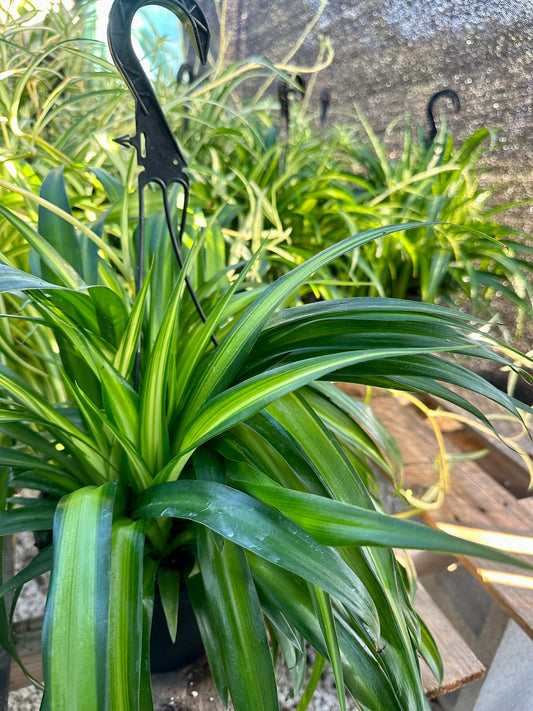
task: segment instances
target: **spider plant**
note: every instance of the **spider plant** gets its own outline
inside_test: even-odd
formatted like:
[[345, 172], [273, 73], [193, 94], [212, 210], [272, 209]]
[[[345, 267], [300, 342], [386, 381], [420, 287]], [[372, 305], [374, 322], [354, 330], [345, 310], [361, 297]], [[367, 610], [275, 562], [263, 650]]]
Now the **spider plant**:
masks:
[[[529, 249], [523, 242], [523, 235], [498, 223], [497, 216], [510, 206], [494, 204], [494, 189], [481, 188], [482, 160], [491, 146], [491, 132], [485, 128], [479, 129], [455, 148], [444, 123], [434, 142], [427, 148], [420, 131], [416, 134], [408, 123], [404, 130], [403, 148], [396, 159], [390, 159], [391, 149], [375, 135], [367, 121], [358, 114], [366, 135], [367, 147], [358, 144], [354, 149], [353, 154], [367, 180], [357, 199], [365, 209], [359, 224], [365, 228], [378, 222], [422, 220], [442, 222], [435, 230], [430, 231], [424, 227], [410, 233], [391, 250], [390, 245], [376, 245], [384, 257], [375, 273], [383, 292], [393, 296], [418, 295], [425, 301], [469, 299], [477, 313], [486, 315], [486, 306], [495, 292], [499, 292], [527, 314], [531, 313], [533, 298]], [[376, 252], [371, 248], [364, 250], [364, 258], [371, 263], [375, 262]], [[368, 293], [377, 293], [377, 286]]]
[[[305, 668], [305, 640], [333, 667], [342, 710], [347, 688], [362, 709], [389, 711], [428, 709], [420, 678], [419, 652], [439, 676], [440, 658], [429, 633], [412, 608], [407, 578], [391, 548], [412, 547], [511, 561], [507, 555], [383, 513], [372, 469], [394, 470], [395, 450], [367, 407], [339, 392], [330, 379], [433, 393], [458, 403], [484, 421], [483, 413], [445, 386], [449, 383], [480, 392], [517, 414], [517, 403], [459, 365], [441, 358], [438, 353], [462, 353], [502, 361], [473, 331], [469, 317], [437, 306], [392, 299], [354, 298], [291, 306], [293, 294], [320, 268], [379, 237], [420, 226], [411, 224], [374, 229], [336, 243], [266, 286], [255, 286], [246, 279], [258, 254], [242, 266], [219, 270], [204, 252], [212, 236], [196, 224], [190, 227], [185, 267], [179, 274], [169, 259], [169, 242], [155, 214], [149, 226], [149, 267], [141, 292], [131, 294], [131, 280], [119, 272], [126, 245], [134, 253], [133, 234], [122, 235], [122, 243], [95, 250], [85, 242], [94, 233], [76, 234], [54, 208], [66, 195], [60, 172], [46, 188], [49, 204], [34, 227], [4, 206], [1, 212], [31, 245], [32, 257], [22, 271], [3, 253], [0, 277], [6, 338], [0, 341], [0, 416], [3, 510], [0, 514], [0, 535], [29, 531], [52, 531], [52, 542], [22, 571], [1, 586], [2, 598], [45, 570], [52, 569], [42, 637], [44, 680], [43, 710], [152, 709], [148, 653], [154, 586], [158, 580], [170, 630], [176, 632], [178, 588], [187, 587], [220, 697], [239, 711], [278, 709], [274, 657], [280, 653], [290, 666], [296, 691], [302, 688]], [[209, 318], [202, 324], [183, 286], [189, 272]], [[2, 606], [1, 643], [17, 658], [8, 608]], [[141, 343], [139, 387], [133, 387], [137, 344]], [[58, 233], [72, 241], [71, 252], [57, 250]], [[20, 486], [44, 494], [39, 499], [17, 496]], [[19, 348], [31, 350], [31, 360], [19, 357]]]

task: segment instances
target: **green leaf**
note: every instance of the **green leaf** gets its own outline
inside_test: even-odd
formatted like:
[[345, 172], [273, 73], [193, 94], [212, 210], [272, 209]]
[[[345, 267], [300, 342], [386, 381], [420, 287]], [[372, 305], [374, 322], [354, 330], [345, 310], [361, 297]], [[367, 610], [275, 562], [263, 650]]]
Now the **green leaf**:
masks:
[[443, 675], [443, 663], [436, 643], [432, 635], [423, 619], [419, 617], [419, 622], [421, 633], [420, 653], [422, 657], [426, 662], [439, 683], [442, 681]]
[[31, 580], [45, 573], [51, 569], [53, 557], [53, 547], [47, 546], [34, 557], [31, 562], [6, 582], [0, 587], [0, 597], [3, 597], [11, 591], [19, 589], [25, 584]]
[[103, 286], [95, 286], [88, 288], [89, 295], [95, 307], [99, 329], [101, 336], [114, 346], [117, 347], [121, 341], [128, 319], [128, 314], [123, 299], [113, 290]]
[[184, 480], [155, 485], [140, 494], [134, 516], [146, 518], [166, 516], [188, 519], [204, 525], [237, 544], [318, 585], [341, 601], [371, 629], [377, 631], [376, 609], [369, 595], [358, 579], [335, 551], [320, 545], [287, 518], [253, 498], [228, 486], [214, 482]]
[[[78, 274], [82, 273], [80, 257], [79, 241], [72, 225], [40, 204], [39, 213], [38, 230], [41, 235], [66, 261]], [[40, 197], [50, 202], [67, 213], [71, 214], [70, 206], [66, 192], [63, 173], [63, 166], [58, 166], [50, 171], [42, 182], [40, 193]], [[53, 278], [54, 273], [43, 263], [42, 276], [47, 279]]]
[[208, 605], [221, 648], [225, 651], [222, 659], [229, 690], [235, 711], [246, 711], [255, 707], [260, 699], [261, 708], [265, 711], [278, 711], [277, 691], [273, 665], [260, 606], [244, 552], [230, 541], [226, 540], [218, 546], [214, 534], [202, 528], [198, 534], [198, 558], [207, 598]]
[[4, 264], [0, 264], [0, 292], [5, 292], [20, 291], [32, 289], [48, 290], [49, 289], [65, 289], [66, 287], [49, 282], [8, 265]]
[[55, 509], [55, 501], [44, 505], [34, 506], [30, 506], [0, 511], [0, 536], [27, 531], [38, 531], [51, 530], [53, 525]]
[[306, 711], [306, 710], [311, 702], [315, 692], [318, 687], [326, 661], [321, 655], [316, 654], [315, 660], [313, 664], [311, 676], [304, 692], [296, 708], [296, 711]]
[[0, 446], [0, 466], [8, 466], [16, 469], [21, 468], [44, 471], [51, 472], [57, 471], [57, 467], [44, 461], [32, 455], [10, 448]]
[[346, 711], [346, 699], [344, 691], [344, 683], [341, 657], [333, 612], [330, 599], [321, 589], [316, 586], [310, 586], [316, 612], [326, 643], [330, 660], [334, 674], [339, 703], [341, 711]]
[[150, 271], [145, 280], [135, 300], [113, 362], [113, 366], [125, 379], [129, 377], [132, 371], [141, 332], [147, 295], [151, 280], [152, 271]]
[[146, 711], [141, 705], [141, 691], [140, 686], [143, 649], [143, 563], [144, 537], [143, 522], [133, 522], [122, 518], [113, 524], [112, 540], [107, 658], [109, 701], [109, 711]]
[[79, 470], [80, 479], [85, 483], [90, 484], [96, 482], [103, 483], [105, 479], [106, 462], [95, 448], [93, 443], [89, 437], [74, 425], [62, 414], [55, 409], [39, 395], [28, 387], [17, 377], [5, 368], [0, 367], [0, 387], [4, 388], [12, 397], [23, 405], [31, 414], [32, 418], [41, 418], [48, 423], [49, 429], [56, 429], [62, 432], [63, 436], [62, 440], [64, 445], [71, 453], [75, 453], [87, 465]]
[[459, 555], [481, 557], [494, 561], [533, 570], [533, 565], [523, 559], [515, 558], [497, 549], [459, 538], [415, 522], [409, 521], [323, 497], [296, 491], [287, 490], [277, 485], [267, 486], [244, 482], [239, 482], [243, 489], [269, 505], [274, 507], [301, 526], [316, 540], [325, 545], [332, 546], [350, 546], [373, 545], [391, 547], [420, 549]]
[[109, 601], [111, 568], [111, 547], [113, 511], [117, 488], [114, 483], [99, 487], [84, 487], [60, 500], [54, 523], [54, 563], [43, 627], [43, 668], [45, 687], [42, 708], [47, 711], [99, 711], [106, 708], [107, 648]]
[[377, 238], [397, 231], [419, 227], [420, 223], [407, 223], [403, 225], [394, 225], [371, 230], [355, 235], [333, 245], [283, 276], [266, 288], [245, 312], [228, 335], [213, 354], [202, 378], [199, 380], [188, 404], [187, 418], [192, 421], [196, 413], [210, 397], [224, 389], [238, 373], [252, 346], [258, 337], [266, 321], [293, 292], [315, 272], [343, 254]]
[[122, 198], [124, 193], [124, 186], [112, 175], [103, 169], [95, 167], [97, 168], [90, 168], [102, 185], [109, 198], [112, 202], [116, 202]]
[[223, 662], [224, 654], [215, 629], [208, 605], [206, 593], [200, 572], [196, 572], [187, 578], [187, 589], [201, 635], [203, 644], [209, 661], [210, 668], [217, 691], [224, 708], [228, 708], [228, 694], [229, 694]]
[[46, 265], [55, 276], [58, 284], [75, 289], [79, 288], [83, 286], [83, 282], [78, 274], [67, 261], [63, 258], [59, 252], [55, 249], [32, 227], [12, 212], [0, 204], [0, 214], [8, 220], [35, 250]]
[[[179, 443], [179, 455], [175, 462], [171, 462], [158, 477], [158, 481], [169, 480], [179, 475], [179, 469], [173, 465], [179, 465], [182, 456], [208, 439], [217, 435], [254, 414], [278, 398], [314, 380], [355, 364], [391, 358], [404, 354], [404, 349], [383, 348], [364, 351], [346, 352], [330, 355], [322, 355], [268, 370], [232, 387], [207, 402], [204, 407], [197, 411], [191, 421], [192, 411], [188, 409], [181, 426], [182, 437]], [[410, 350], [413, 355], [427, 353], [427, 348], [414, 348]], [[440, 346], [435, 346], [430, 350], [453, 350], [447, 343]]]
[[175, 642], [178, 626], [180, 582], [181, 577], [179, 569], [160, 566], [157, 577], [160, 596], [171, 640]]
[[[337, 632], [341, 649], [345, 683], [361, 708], [367, 711], [408, 711], [418, 711], [424, 708], [415, 703], [408, 705], [402, 703], [393, 687], [388, 671], [383, 664], [383, 660], [376, 654], [374, 645], [370, 644], [363, 634], [337, 615]], [[254, 578], [261, 592], [262, 598], [266, 597], [276, 609], [282, 609], [288, 621], [303, 634], [320, 655], [327, 658], [327, 646], [318, 622], [308, 586], [298, 577], [252, 554], [247, 555]], [[418, 678], [418, 683], [421, 692], [421, 682]]]

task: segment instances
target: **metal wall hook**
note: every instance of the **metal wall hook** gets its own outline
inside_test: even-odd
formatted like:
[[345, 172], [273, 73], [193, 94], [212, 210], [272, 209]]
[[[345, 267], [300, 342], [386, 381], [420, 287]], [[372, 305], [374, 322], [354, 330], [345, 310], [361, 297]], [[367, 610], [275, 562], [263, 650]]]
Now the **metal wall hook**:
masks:
[[331, 98], [332, 94], [329, 87], [326, 87], [321, 90], [320, 95], [320, 103], [321, 107], [320, 120], [320, 125], [322, 129], [325, 124], [328, 110], [331, 102]]
[[[137, 153], [137, 162], [142, 169], [138, 177], [139, 199], [139, 237], [136, 280], [136, 291], [142, 286], [143, 274], [144, 230], [144, 203], [143, 192], [146, 185], [153, 182], [159, 185], [163, 194], [166, 220], [172, 245], [180, 267], [184, 267], [180, 248], [185, 227], [189, 193], [189, 180], [186, 171], [187, 163], [163, 112], [150, 82], [144, 71], [132, 45], [132, 20], [138, 10], [149, 5], [159, 5], [171, 11], [182, 23], [202, 63], [206, 63], [210, 42], [210, 33], [205, 15], [195, 0], [114, 0], [109, 16], [108, 27], [108, 42], [113, 60], [135, 99], [135, 113], [136, 131], [133, 136], [125, 136], [115, 139], [120, 145], [134, 147]], [[168, 200], [168, 188], [173, 183], [181, 184], [184, 192], [184, 199], [179, 227], [177, 233], [172, 223]], [[206, 318], [190, 280], [186, 276], [186, 285], [201, 319], [205, 322]], [[139, 376], [139, 358], [137, 358], [134, 380], [137, 388]], [[217, 345], [216, 337], [212, 336], [213, 343]]]
[[450, 89], [444, 89], [432, 95], [427, 105], [427, 109], [426, 109], [429, 126], [429, 130], [427, 140], [428, 145], [432, 144], [437, 134], [436, 124], [434, 114], [434, 106], [437, 101], [442, 98], [447, 98], [451, 100], [453, 104], [456, 113], [460, 112], [461, 106], [459, 97], [456, 92]]

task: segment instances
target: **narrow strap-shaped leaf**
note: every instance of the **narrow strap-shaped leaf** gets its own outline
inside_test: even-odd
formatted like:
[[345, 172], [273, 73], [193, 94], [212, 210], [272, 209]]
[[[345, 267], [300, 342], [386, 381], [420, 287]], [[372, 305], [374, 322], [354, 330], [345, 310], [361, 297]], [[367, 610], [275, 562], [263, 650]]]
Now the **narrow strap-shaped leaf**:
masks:
[[169, 441], [167, 415], [168, 378], [170, 365], [170, 355], [174, 347], [180, 308], [185, 287], [185, 278], [192, 263], [200, 248], [199, 240], [189, 253], [180, 273], [170, 300], [166, 308], [163, 320], [147, 363], [141, 391], [139, 426], [139, 439], [142, 456], [152, 473], [161, 469], [163, 462], [168, 459]]
[[437, 680], [441, 683], [443, 676], [443, 663], [435, 641], [431, 633], [423, 619], [419, 617], [419, 623], [421, 631], [421, 636], [420, 653], [422, 657], [426, 662]]
[[326, 661], [321, 655], [316, 654], [315, 660], [313, 664], [311, 676], [295, 711], [306, 711], [306, 710], [311, 702], [322, 676]]
[[235, 296], [260, 254], [260, 248], [245, 265], [237, 278], [231, 285], [222, 298], [215, 306], [205, 322], [190, 343], [186, 344], [185, 356], [180, 359], [180, 378], [177, 385], [176, 398], [179, 401], [197, 364], [203, 355], [219, 322], [235, 300]]
[[311, 591], [315, 606], [316, 613], [324, 635], [335, 680], [339, 704], [341, 711], [346, 711], [346, 698], [344, 690], [344, 681], [341, 660], [341, 656], [333, 613], [330, 599], [321, 589], [316, 586], [311, 586]]
[[185, 480], [152, 486], [140, 495], [134, 516], [147, 517], [169, 516], [188, 519], [205, 525], [224, 537], [321, 587], [332, 595], [342, 600], [347, 607], [371, 629], [378, 633], [377, 614], [370, 596], [357, 577], [334, 551], [317, 543], [300, 528], [272, 509], [253, 498], [228, 486], [214, 482]]
[[138, 450], [135, 446], [106, 416], [79, 388], [73, 386], [72, 391], [77, 399], [78, 405], [87, 417], [93, 431], [95, 440], [98, 441], [97, 430], [101, 429], [107, 433], [111, 431], [124, 451], [130, 469], [122, 471], [123, 475], [130, 473], [130, 482], [136, 490], [141, 490], [150, 484], [151, 478], [146, 465], [141, 458]]
[[350, 464], [341, 448], [302, 395], [291, 393], [275, 401], [268, 406], [267, 410], [284, 429], [292, 436], [313, 466], [319, 478], [334, 497], [367, 508], [373, 507], [368, 491], [360, 477]]
[[391, 547], [421, 549], [467, 556], [475, 556], [532, 570], [533, 565], [524, 559], [516, 558], [494, 548], [456, 537], [424, 525], [331, 499], [297, 491], [290, 491], [278, 486], [267, 486], [244, 482], [239, 482], [242, 488], [259, 499], [283, 512], [287, 517], [296, 522], [318, 541], [329, 546], [350, 546], [373, 545]]
[[57, 467], [46, 462], [32, 455], [10, 448], [0, 446], [0, 466], [8, 466], [16, 469], [23, 468], [51, 472], [56, 471]]
[[111, 563], [111, 581], [109, 607], [109, 629], [107, 653], [109, 704], [109, 711], [146, 711], [140, 704], [140, 687], [143, 646], [143, 561], [144, 541], [143, 522], [134, 522], [123, 519], [113, 523]]
[[43, 574], [51, 569], [53, 557], [53, 550], [51, 546], [47, 546], [34, 557], [31, 562], [6, 582], [0, 587], [0, 597], [4, 597], [7, 593], [20, 588], [26, 583]]
[[223, 653], [208, 605], [204, 584], [200, 572], [196, 572], [187, 578], [187, 589], [209, 662], [211, 672], [219, 697], [225, 709], [228, 709], [228, 697], [229, 693], [226, 678], [223, 662]]
[[[342, 656], [345, 683], [363, 710], [368, 711], [413, 711], [420, 711], [416, 706], [408, 707], [400, 702], [393, 688], [386, 669], [373, 648], [369, 648], [366, 640], [344, 621], [337, 618], [337, 630]], [[289, 622], [308, 640], [321, 656], [328, 657], [327, 646], [318, 622], [308, 586], [301, 579], [261, 558], [249, 553], [247, 557], [256, 583], [260, 588], [261, 594], [269, 600], [273, 606], [282, 609]]]
[[251, 347], [259, 335], [266, 321], [293, 292], [301, 284], [315, 272], [343, 254], [379, 237], [402, 230], [420, 227], [420, 223], [406, 223], [402, 225], [388, 226], [367, 231], [338, 242], [294, 269], [269, 286], [249, 307], [232, 330], [212, 355], [209, 365], [191, 397], [187, 412], [192, 419], [199, 408], [214, 394], [221, 391], [237, 374]]
[[0, 536], [29, 531], [51, 530], [54, 522], [55, 504], [48, 504], [50, 505], [34, 507], [30, 506], [0, 511]]
[[51, 428], [56, 428], [61, 431], [64, 436], [63, 442], [66, 448], [77, 455], [88, 464], [87, 470], [80, 471], [80, 479], [83, 474], [84, 483], [90, 484], [95, 483], [103, 483], [106, 479], [102, 473], [106, 468], [106, 463], [99, 452], [95, 449], [91, 441], [86, 434], [72, 424], [68, 419], [49, 404], [38, 394], [29, 388], [11, 373], [0, 367], [0, 387], [4, 388], [11, 396], [25, 407], [35, 416], [41, 417], [48, 422]]
[[113, 507], [117, 489], [115, 483], [99, 487], [84, 487], [60, 500], [54, 523], [54, 563], [43, 627], [43, 668], [45, 687], [42, 709], [48, 711], [102, 711], [106, 709], [107, 648]]
[[249, 711], [257, 706], [259, 700], [262, 711], [278, 711], [277, 690], [272, 660], [259, 601], [243, 549], [226, 540], [218, 547], [213, 533], [204, 528], [198, 532], [199, 563], [210, 610], [221, 646], [224, 650], [223, 661], [228, 686], [235, 711]]
[[[385, 359], [404, 354], [405, 349], [384, 348], [358, 352], [346, 352], [330, 355], [322, 355], [268, 370], [237, 385], [209, 401], [195, 415], [192, 421], [184, 415], [182, 426], [182, 438], [179, 444], [180, 455], [200, 445], [201, 443], [254, 414], [276, 399], [314, 380], [356, 363]], [[172, 465], [165, 470], [167, 480], [178, 475], [180, 471], [172, 471]], [[412, 353], [425, 353], [429, 350], [413, 348]], [[437, 350], [449, 350], [448, 346], [442, 344]]]
[[30, 290], [34, 290], [65, 289], [66, 287], [59, 285], [53, 284], [40, 278], [6, 264], [0, 264], [0, 292], [6, 292]]
[[133, 304], [125, 330], [115, 356], [113, 364], [116, 370], [126, 379], [130, 376], [134, 363], [142, 327], [144, 312], [148, 291], [151, 281], [152, 271], [150, 270], [146, 277], [140, 290]]
[[0, 214], [8, 220], [19, 232], [24, 238], [38, 253], [41, 258], [60, 281], [61, 285], [76, 289], [84, 285], [80, 276], [55, 248], [50, 245], [36, 230], [4, 206], [0, 204]]
[[[79, 241], [72, 225], [59, 216], [40, 204], [39, 209], [38, 229], [43, 238], [73, 267], [78, 274], [82, 274], [79, 245]], [[41, 185], [40, 197], [47, 200], [67, 213], [72, 214], [66, 191], [63, 172], [63, 166], [58, 166], [50, 171], [45, 177]], [[48, 272], [49, 268], [44, 264], [43, 277], [49, 278]]]
[[160, 595], [170, 637], [173, 643], [175, 642], [178, 626], [179, 602], [180, 583], [181, 575], [179, 569], [161, 566], [158, 571], [158, 583]]

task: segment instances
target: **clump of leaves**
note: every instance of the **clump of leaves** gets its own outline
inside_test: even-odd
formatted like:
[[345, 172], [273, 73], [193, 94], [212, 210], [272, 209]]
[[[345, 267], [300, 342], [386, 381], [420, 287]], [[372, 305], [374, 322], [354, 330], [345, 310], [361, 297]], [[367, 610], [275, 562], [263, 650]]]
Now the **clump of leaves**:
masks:
[[[368, 408], [337, 391], [329, 379], [428, 392], [456, 401], [482, 420], [483, 414], [444, 385], [449, 383], [482, 393], [517, 414], [517, 402], [458, 365], [441, 359], [438, 353], [467, 353], [489, 359], [502, 360], [474, 336], [467, 316], [440, 307], [402, 300], [353, 298], [288, 307], [293, 295], [318, 269], [381, 236], [419, 225], [392, 226], [362, 233], [335, 244], [266, 286], [254, 287], [246, 281], [254, 260], [235, 268], [233, 281], [201, 255], [209, 232], [191, 228], [186, 265], [180, 274], [170, 262], [168, 240], [155, 215], [148, 228], [151, 267], [137, 296], [110, 257], [123, 251], [86, 248], [84, 236], [69, 235], [76, 245], [71, 260], [52, 246], [65, 220], [49, 209], [31, 230], [6, 208], [2, 211], [33, 247], [32, 272], [17, 269], [4, 254], [0, 274], [0, 291], [6, 299], [3, 320], [13, 340], [0, 342], [3, 359], [0, 374], [4, 510], [0, 514], [1, 535], [28, 530], [53, 530], [53, 542], [0, 590], [3, 595], [52, 566], [52, 576], [43, 631], [44, 709], [151, 709], [148, 647], [154, 583], [159, 578], [170, 627], [175, 631], [177, 588], [188, 588], [219, 695], [239, 710], [279, 708], [269, 636], [289, 664], [297, 691], [303, 686], [306, 639], [334, 669], [341, 708], [345, 708], [345, 686], [363, 710], [428, 709], [420, 678], [419, 652], [439, 676], [441, 669], [436, 646], [411, 606], [407, 582], [391, 548], [412, 547], [510, 560], [507, 555], [382, 513], [373, 482], [373, 465], [392, 470], [395, 452]], [[189, 273], [209, 318], [202, 324], [185, 289], [184, 276]], [[18, 658], [7, 610], [2, 606], [1, 644]], [[65, 192], [59, 172], [48, 187], [49, 202], [62, 201]], [[19, 358], [20, 328], [28, 331], [33, 360]], [[34, 500], [11, 495], [21, 486], [46, 495]], [[138, 387], [134, 374], [139, 341], [141, 346]], [[134, 253], [133, 234], [126, 234], [122, 242]], [[87, 273], [97, 274], [95, 286], [87, 282]]]

